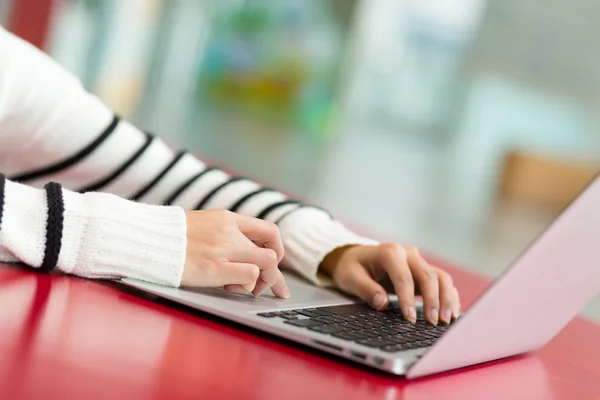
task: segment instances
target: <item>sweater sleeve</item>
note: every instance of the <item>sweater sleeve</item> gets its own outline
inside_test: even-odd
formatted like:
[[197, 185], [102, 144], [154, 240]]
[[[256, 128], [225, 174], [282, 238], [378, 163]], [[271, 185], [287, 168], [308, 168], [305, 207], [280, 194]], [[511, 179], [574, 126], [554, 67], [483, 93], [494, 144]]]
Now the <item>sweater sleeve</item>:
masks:
[[184, 211], [177, 207], [167, 207], [139, 204], [106, 193], [93, 193], [79, 194], [63, 189], [57, 184], [51, 183], [40, 189], [11, 182], [0, 174], [0, 262], [21, 262], [47, 273], [54, 269], [88, 278], [114, 278], [129, 277], [172, 286], [179, 285], [186, 252], [186, 228]]
[[[84, 90], [77, 79], [35, 47], [0, 28], [0, 170], [8, 176], [15, 191], [35, 190], [19, 186], [15, 182], [41, 189], [47, 182], [57, 182], [65, 187], [66, 211], [71, 207], [76, 216], [85, 210], [99, 223], [95, 232], [100, 235], [108, 227], [100, 222], [105, 218], [116, 221], [115, 212], [123, 224], [136, 225], [135, 218], [143, 218], [143, 214], [167, 216], [171, 213], [181, 218], [182, 213], [174, 210], [211, 209], [225, 209], [278, 223], [285, 249], [284, 265], [295, 270], [314, 283], [327, 284], [327, 279], [318, 274], [318, 267], [324, 256], [337, 247], [353, 244], [374, 244], [374, 241], [351, 232], [322, 209], [296, 201], [275, 190], [263, 187], [249, 179], [231, 176], [220, 169], [207, 165], [187, 151], [174, 152], [160, 139], [144, 132], [116, 116], [94, 96]], [[82, 246], [78, 260], [92, 270], [98, 267], [93, 254], [99, 251], [104, 254], [115, 251], [98, 240], [96, 250]], [[113, 266], [127, 277], [136, 257]], [[161, 281], [177, 285], [183, 266], [170, 277]], [[123, 230], [123, 234], [131, 235], [131, 240], [142, 240], [143, 236], [135, 237], [136, 232]], [[73, 263], [64, 271], [78, 273]], [[185, 230], [179, 229], [180, 241], [185, 239]], [[117, 195], [108, 197], [100, 192]], [[160, 223], [154, 229], [164, 229]]]

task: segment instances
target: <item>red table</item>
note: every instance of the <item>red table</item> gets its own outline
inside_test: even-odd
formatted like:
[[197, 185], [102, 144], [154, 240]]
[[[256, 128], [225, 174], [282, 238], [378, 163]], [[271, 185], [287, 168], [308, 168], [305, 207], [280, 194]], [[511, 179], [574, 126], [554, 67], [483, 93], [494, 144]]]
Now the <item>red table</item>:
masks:
[[[410, 399], [600, 399], [600, 326], [580, 318], [576, 319], [548, 346], [534, 355], [413, 381], [374, 372], [325, 355], [208, 317], [200, 313], [122, 288], [116, 284], [90, 281], [66, 276], [46, 276], [22, 269], [0, 265], [0, 399], [42, 398], [47, 399], [141, 398], [148, 399], [202, 398], [217, 399]], [[466, 272], [447, 267], [454, 275], [465, 304], [469, 304], [489, 283]]]

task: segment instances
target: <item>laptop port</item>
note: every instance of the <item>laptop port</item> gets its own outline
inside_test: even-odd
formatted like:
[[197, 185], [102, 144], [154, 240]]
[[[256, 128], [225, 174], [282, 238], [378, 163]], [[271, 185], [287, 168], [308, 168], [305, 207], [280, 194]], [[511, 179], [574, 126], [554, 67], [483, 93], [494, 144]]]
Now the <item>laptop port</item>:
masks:
[[341, 352], [343, 351], [343, 348], [339, 346], [318, 340], [313, 340], [314, 343], [321, 346], [325, 347]]
[[373, 360], [376, 365], [381, 366], [385, 363], [385, 360], [383, 358], [379, 357], [373, 357]]
[[355, 351], [351, 351], [350, 354], [351, 356], [362, 360], [366, 360], [366, 358], [367, 358], [365, 353]]

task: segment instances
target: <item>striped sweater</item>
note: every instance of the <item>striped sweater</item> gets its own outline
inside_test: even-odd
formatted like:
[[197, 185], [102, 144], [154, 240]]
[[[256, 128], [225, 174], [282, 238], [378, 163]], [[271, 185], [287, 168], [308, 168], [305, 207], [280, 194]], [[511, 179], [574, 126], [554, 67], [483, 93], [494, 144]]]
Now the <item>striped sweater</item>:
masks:
[[324, 211], [287, 198], [281, 193], [241, 177], [232, 177], [218, 168], [208, 166], [189, 152], [174, 152], [161, 140], [140, 130], [116, 116], [94, 96], [83, 89], [77, 79], [40, 51], [0, 27], [0, 173], [0, 262], [22, 262], [43, 271], [59, 270], [87, 278], [112, 278], [129, 277], [177, 287], [181, 280], [186, 250], [186, 223], [184, 210], [201, 209], [225, 209], [275, 222], [279, 227], [285, 249], [282, 266], [292, 268], [316, 284], [325, 282], [318, 272], [318, 266], [326, 254], [338, 247], [350, 244], [374, 244], [374, 242], [350, 231]]

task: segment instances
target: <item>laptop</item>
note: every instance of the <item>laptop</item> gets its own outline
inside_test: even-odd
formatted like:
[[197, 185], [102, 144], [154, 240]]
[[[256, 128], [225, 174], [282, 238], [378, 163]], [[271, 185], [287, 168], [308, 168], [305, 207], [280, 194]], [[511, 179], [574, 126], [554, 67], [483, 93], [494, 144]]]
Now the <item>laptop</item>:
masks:
[[424, 321], [421, 308], [418, 321], [414, 325], [404, 320], [393, 295], [389, 308], [383, 311], [375, 311], [363, 303], [332, 290], [313, 286], [292, 273], [286, 272], [286, 281], [293, 296], [286, 301], [266, 294], [256, 298], [250, 295], [229, 293], [219, 288], [193, 289], [172, 288], [129, 279], [122, 280], [125, 284], [211, 314], [374, 368], [409, 378], [415, 378], [535, 351], [551, 340], [600, 290], [600, 176], [593, 181], [468, 310], [449, 326], [431, 326]]

